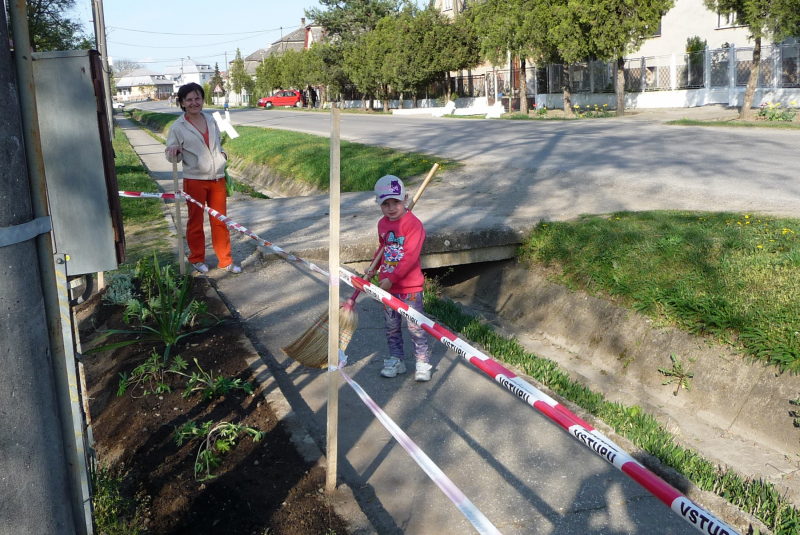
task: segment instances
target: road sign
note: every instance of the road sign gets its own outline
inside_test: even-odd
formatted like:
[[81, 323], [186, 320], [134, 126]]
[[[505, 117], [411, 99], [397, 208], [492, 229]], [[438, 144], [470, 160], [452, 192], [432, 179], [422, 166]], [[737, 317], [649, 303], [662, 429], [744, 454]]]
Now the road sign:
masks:
[[217, 85], [214, 90], [215, 93], [219, 93], [223, 91], [222, 90], [219, 85]]

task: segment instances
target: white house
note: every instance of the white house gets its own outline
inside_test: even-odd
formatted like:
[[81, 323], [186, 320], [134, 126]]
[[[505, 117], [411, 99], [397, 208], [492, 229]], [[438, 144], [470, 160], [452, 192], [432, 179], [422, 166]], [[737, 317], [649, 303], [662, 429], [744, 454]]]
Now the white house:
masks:
[[205, 83], [213, 76], [214, 70], [210, 65], [200, 63], [188, 57], [177, 63], [165, 67], [165, 74], [172, 80], [173, 86], [173, 90], [176, 94], [180, 86], [193, 82], [202, 86]]
[[145, 100], [146, 99], [160, 99], [167, 98], [171, 95], [173, 88], [172, 79], [165, 75], [141, 68], [130, 71], [116, 81], [117, 99], [124, 102]]

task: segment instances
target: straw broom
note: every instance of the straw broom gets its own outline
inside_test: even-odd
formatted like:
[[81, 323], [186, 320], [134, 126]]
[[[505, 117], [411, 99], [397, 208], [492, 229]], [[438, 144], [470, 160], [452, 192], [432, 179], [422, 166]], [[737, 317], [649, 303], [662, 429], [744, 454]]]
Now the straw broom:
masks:
[[[307, 367], [325, 369], [328, 364], [328, 340], [329, 314], [326, 309], [298, 339], [282, 349], [285, 354], [302, 365]], [[339, 316], [339, 349], [345, 351], [358, 325], [358, 314], [355, 308], [355, 299], [361, 291], [357, 290], [341, 305]], [[438, 168], [439, 164], [435, 163], [423, 182], [407, 208], [410, 212], [417, 202]], [[378, 252], [368, 270], [374, 270], [382, 258]]]

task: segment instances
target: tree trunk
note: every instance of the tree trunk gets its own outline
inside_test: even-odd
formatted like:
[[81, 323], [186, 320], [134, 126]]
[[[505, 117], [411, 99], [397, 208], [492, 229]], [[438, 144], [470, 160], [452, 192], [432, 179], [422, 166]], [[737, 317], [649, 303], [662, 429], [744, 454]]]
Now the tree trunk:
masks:
[[569, 64], [565, 63], [563, 65], [563, 75], [565, 79], [565, 82], [563, 86], [563, 108], [565, 116], [569, 116], [573, 114], [572, 104], [571, 99], [571, 83], [569, 77]]
[[413, 94], [413, 108], [415, 108], [415, 110], [418, 106], [418, 96], [416, 92], [414, 93]]
[[404, 99], [404, 95], [402, 91], [399, 94], [399, 109], [403, 109]]
[[382, 85], [383, 101], [383, 112], [388, 114], [389, 110], [389, 90], [388, 85], [383, 84], [385, 85]]
[[528, 114], [527, 91], [526, 63], [525, 58], [521, 56], [520, 57], [520, 112], [526, 115]]
[[752, 108], [755, 90], [756, 90], [760, 71], [761, 43], [761, 37], [756, 37], [754, 42], [753, 59], [753, 64], [751, 68], [750, 76], [747, 84], [742, 107], [740, 111], [740, 119], [744, 120], [753, 118], [754, 114]]
[[445, 73], [445, 88], [446, 102], [451, 100], [452, 93], [451, 92], [451, 79], [449, 71], [448, 71], [446, 72]]
[[624, 64], [624, 58], [620, 56], [617, 60], [616, 79], [616, 96], [617, 100], [616, 113], [617, 116], [624, 116], [624, 95], [625, 87]]
[[362, 94], [361, 100], [362, 102], [362, 111], [367, 111], [367, 104], [366, 100], [367, 96], [366, 94]]

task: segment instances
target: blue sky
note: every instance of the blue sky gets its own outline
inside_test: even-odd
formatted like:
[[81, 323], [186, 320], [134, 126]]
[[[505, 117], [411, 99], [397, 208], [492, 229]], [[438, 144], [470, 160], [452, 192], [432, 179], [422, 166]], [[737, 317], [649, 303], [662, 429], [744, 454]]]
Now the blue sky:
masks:
[[[231, 0], [225, 1], [195, 0], [176, 2], [169, 0], [130, 0], [126, 2], [104, 0], [109, 56], [115, 59], [123, 58], [137, 61], [155, 72], [162, 72], [168, 64], [180, 64], [180, 59], [188, 57], [213, 66], [216, 61], [223, 71], [226, 52], [231, 61], [238, 46], [244, 56], [270, 44], [286, 34], [299, 28], [305, 9], [319, 6], [318, 0]], [[94, 36], [90, 0], [77, 0], [73, 15], [83, 22], [86, 33]], [[190, 35], [165, 35], [169, 33]]]

